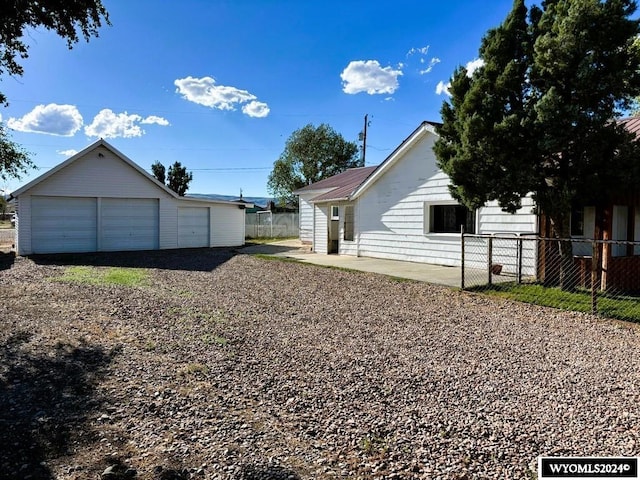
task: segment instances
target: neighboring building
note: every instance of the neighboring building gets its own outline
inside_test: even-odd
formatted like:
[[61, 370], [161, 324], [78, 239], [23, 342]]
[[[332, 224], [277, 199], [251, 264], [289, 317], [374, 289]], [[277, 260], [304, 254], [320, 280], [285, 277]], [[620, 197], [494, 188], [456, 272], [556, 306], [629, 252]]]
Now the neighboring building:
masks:
[[50, 253], [170, 249], [177, 248], [236, 246], [244, 245], [246, 203], [203, 200], [179, 196], [105, 141], [101, 139], [13, 193], [18, 214], [16, 229], [16, 248], [19, 255]]
[[470, 233], [487, 234], [498, 233], [534, 234], [537, 230], [537, 219], [531, 198], [524, 198], [522, 208], [515, 214], [504, 213], [494, 201], [476, 211], [469, 211], [452, 198], [448, 189], [449, 179], [438, 167], [432, 147], [436, 139], [435, 124], [425, 121], [377, 167], [364, 167], [350, 170], [295, 191], [300, 199], [300, 240], [313, 244], [313, 251], [320, 254], [334, 253], [457, 266], [461, 264], [461, 228]]

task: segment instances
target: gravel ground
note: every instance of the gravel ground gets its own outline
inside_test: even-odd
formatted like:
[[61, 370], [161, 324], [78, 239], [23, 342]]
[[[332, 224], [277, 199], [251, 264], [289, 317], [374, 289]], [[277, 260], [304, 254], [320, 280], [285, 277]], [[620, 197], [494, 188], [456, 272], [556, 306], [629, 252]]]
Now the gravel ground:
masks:
[[[216, 249], [144, 254], [25, 259], [4, 255], [0, 262], [0, 478], [21, 479], [333, 479], [416, 479], [535, 478], [537, 455], [640, 455], [640, 340], [635, 326], [596, 319], [590, 316], [504, 301], [415, 282], [402, 282], [381, 276], [263, 259]], [[66, 264], [94, 265], [98, 270], [117, 265], [145, 267], [149, 278], [140, 286], [97, 285], [60, 281]]]

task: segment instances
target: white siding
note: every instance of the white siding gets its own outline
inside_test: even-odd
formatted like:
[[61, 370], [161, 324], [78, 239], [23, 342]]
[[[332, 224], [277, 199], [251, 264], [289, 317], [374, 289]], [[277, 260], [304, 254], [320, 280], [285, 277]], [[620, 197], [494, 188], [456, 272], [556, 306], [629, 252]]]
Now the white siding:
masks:
[[210, 222], [211, 228], [211, 246], [239, 246], [244, 244], [245, 213], [245, 209], [240, 209], [238, 205], [215, 205], [211, 210], [211, 218]]
[[320, 204], [314, 207], [314, 228], [313, 251], [319, 254], [328, 254], [328, 212], [329, 206]]
[[[425, 209], [434, 204], [456, 204], [448, 191], [449, 177], [438, 169], [433, 151], [434, 134], [427, 134], [419, 140], [367, 190], [358, 198], [356, 220], [357, 248], [359, 255], [453, 266], [459, 266], [461, 259], [461, 238], [459, 233], [429, 233], [425, 225]], [[501, 211], [497, 204], [491, 204], [476, 213], [476, 232], [481, 233], [509, 232], [520, 233], [535, 233], [537, 222], [532, 210], [532, 199], [524, 198], [522, 210], [513, 215]]]
[[537, 232], [537, 217], [533, 211], [535, 206], [532, 197], [527, 197], [522, 199], [522, 208], [514, 214], [507, 213], [501, 209], [496, 201], [490, 202], [477, 213], [478, 229], [477, 233], [482, 234], [505, 233], [528, 234], [533, 234]]
[[99, 147], [80, 158], [29, 190], [28, 194], [33, 195], [99, 197], [158, 198], [172, 198], [171, 195], [104, 147]]
[[302, 243], [312, 243], [313, 239], [313, 217], [314, 213], [313, 206], [311, 199], [331, 190], [332, 189], [321, 189], [310, 192], [303, 193], [299, 195], [299, 237]]
[[[108, 207], [109, 202], [131, 203], [126, 209], [134, 209], [137, 201], [151, 202], [155, 205], [154, 212], [143, 218], [129, 222], [131, 228], [150, 223], [155, 235], [152, 248], [168, 249], [178, 247], [178, 207], [199, 207], [210, 208], [210, 246], [236, 246], [244, 244], [244, 211], [236, 205], [195, 201], [184, 198], [177, 198], [168, 192], [104, 145], [98, 145], [67, 164], [48, 177], [34, 181], [32, 186], [20, 192], [16, 200], [19, 211], [19, 221], [16, 232], [17, 251], [20, 256], [34, 253], [32, 242], [32, 196], [67, 198], [91, 198], [96, 202], [95, 225], [96, 245], [93, 250], [101, 250], [101, 241], [105, 241], [106, 250], [143, 248], [142, 244], [131, 241], [131, 234], [128, 238], [114, 236], [110, 239], [101, 238], [101, 222], [108, 228], [110, 220], [118, 220], [117, 215], [106, 219], [99, 214], [102, 210], [103, 204]], [[115, 233], [118, 227], [111, 227], [108, 233]], [[136, 215], [141, 212], [122, 212]], [[79, 247], [81, 251], [85, 251], [87, 247]], [[151, 244], [145, 243], [145, 249]]]
[[449, 178], [437, 168], [433, 149], [434, 135], [428, 134], [423, 137], [392, 166], [358, 199], [358, 207], [356, 231], [359, 237], [359, 254], [364, 256], [449, 265], [458, 265], [460, 260], [460, 234], [424, 234], [424, 214], [425, 202], [434, 202], [453, 201], [447, 189]]
[[[627, 240], [628, 221], [628, 206], [614, 205], [613, 208], [612, 235], [612, 240], [625, 241]], [[616, 257], [618, 256], [626, 256], [626, 244], [614, 244], [612, 248], [612, 256]]]
[[170, 249], [178, 247], [177, 239], [178, 235], [177, 224], [177, 208], [179, 201], [173, 198], [160, 198], [159, 203], [159, 219], [160, 223], [159, 228], [159, 249]]
[[31, 231], [31, 196], [21, 196], [16, 199], [17, 220], [15, 237], [16, 245], [16, 250], [18, 255], [26, 255], [32, 252]]

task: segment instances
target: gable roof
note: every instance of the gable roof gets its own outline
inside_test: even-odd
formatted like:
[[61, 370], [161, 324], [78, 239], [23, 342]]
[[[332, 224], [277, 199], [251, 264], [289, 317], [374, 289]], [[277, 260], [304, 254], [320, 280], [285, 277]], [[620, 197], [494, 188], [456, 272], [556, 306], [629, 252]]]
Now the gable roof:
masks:
[[320, 192], [318, 196], [311, 198], [311, 203], [343, 200], [353, 200], [359, 196], [382, 176], [387, 170], [393, 166], [402, 155], [427, 133], [436, 134], [435, 128], [438, 124], [434, 122], [423, 121], [379, 166], [351, 169], [292, 192], [295, 194], [331, 189], [327, 192]]
[[132, 168], [156, 186], [174, 198], [181, 200], [193, 202], [226, 204], [239, 205], [250, 207], [254, 205], [247, 202], [233, 202], [186, 197], [182, 197], [161, 182], [110, 144], [103, 139], [100, 139], [87, 147], [25, 185], [11, 193], [10, 198], [15, 198], [51, 177], [72, 164], [90, 152], [102, 147], [106, 148], [119, 159]]
[[424, 121], [378, 166], [378, 168], [358, 186], [350, 196], [350, 199], [354, 199], [359, 196], [372, 185], [402, 157], [406, 151], [412, 148], [424, 135], [429, 134], [437, 135], [435, 128], [440, 124], [434, 122]]
[[340, 173], [306, 186], [296, 190], [291, 193], [295, 194], [311, 192], [319, 190], [342, 188], [355, 183], [354, 188], [364, 180], [370, 173], [378, 167], [374, 166], [371, 166], [369, 167], [362, 167], [352, 168]]
[[103, 139], [98, 140], [87, 147], [38, 177], [12, 193], [12, 197], [16, 197], [46, 180], [83, 157], [88, 153], [100, 147], [104, 147], [125, 163], [152, 182], [159, 188], [163, 190], [174, 198], [179, 198], [178, 194], [163, 184], [110, 144]]

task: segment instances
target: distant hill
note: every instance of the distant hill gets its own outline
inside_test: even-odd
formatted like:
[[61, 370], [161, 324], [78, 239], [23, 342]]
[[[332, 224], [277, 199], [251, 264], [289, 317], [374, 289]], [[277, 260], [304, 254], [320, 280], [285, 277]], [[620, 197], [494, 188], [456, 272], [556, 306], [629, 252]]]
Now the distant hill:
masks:
[[[227, 201], [235, 201], [239, 199], [239, 196], [234, 196], [214, 194], [187, 194], [186, 197], [216, 200]], [[267, 197], [249, 197], [243, 196], [243, 200], [247, 202], [253, 203], [257, 206], [266, 207], [267, 203], [274, 199]]]

